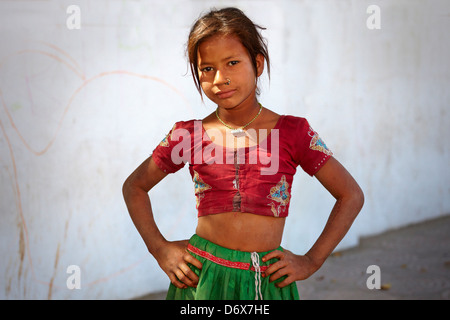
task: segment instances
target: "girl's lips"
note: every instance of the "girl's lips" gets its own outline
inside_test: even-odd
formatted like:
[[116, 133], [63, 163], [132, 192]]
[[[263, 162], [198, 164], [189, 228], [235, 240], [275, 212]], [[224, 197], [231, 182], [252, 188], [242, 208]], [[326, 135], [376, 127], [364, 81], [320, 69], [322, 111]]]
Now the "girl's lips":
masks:
[[229, 90], [227, 91], [218, 91], [220, 92], [216, 93], [216, 96], [220, 98], [221, 99], [225, 99], [230, 97], [237, 91], [235, 90]]

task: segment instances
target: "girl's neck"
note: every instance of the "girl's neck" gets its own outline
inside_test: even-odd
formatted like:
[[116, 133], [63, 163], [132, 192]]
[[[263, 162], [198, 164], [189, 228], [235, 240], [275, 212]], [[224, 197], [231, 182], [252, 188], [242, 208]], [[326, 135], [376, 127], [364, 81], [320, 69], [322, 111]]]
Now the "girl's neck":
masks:
[[249, 101], [244, 101], [240, 104], [236, 106], [231, 108], [227, 108], [218, 106], [218, 113], [221, 119], [230, 126], [234, 126], [239, 127], [244, 125], [250, 121], [256, 115], [257, 115], [261, 107], [256, 98]]

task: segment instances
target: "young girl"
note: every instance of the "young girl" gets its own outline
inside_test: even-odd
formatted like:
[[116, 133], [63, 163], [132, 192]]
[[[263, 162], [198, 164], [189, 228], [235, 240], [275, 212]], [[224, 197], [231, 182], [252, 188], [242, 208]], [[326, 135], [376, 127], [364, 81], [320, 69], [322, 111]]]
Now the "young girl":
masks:
[[[269, 70], [269, 58], [266, 45], [258, 31], [259, 27], [235, 7], [212, 11], [198, 19], [191, 29], [188, 42], [188, 56], [195, 83], [200, 95], [204, 94], [217, 105], [217, 109], [204, 119], [177, 122], [153, 152], [126, 180], [123, 187], [123, 193], [131, 218], [149, 250], [171, 281], [167, 299], [299, 299], [295, 281], [306, 279], [318, 270], [346, 233], [363, 205], [363, 194], [357, 183], [337, 160], [304, 118], [276, 114], [258, 103], [258, 80], [266, 64]], [[337, 199], [324, 229], [311, 249], [305, 255], [298, 255], [280, 247], [285, 221], [289, 211], [292, 181], [298, 165], [308, 174], [315, 177]], [[169, 241], [164, 238], [155, 223], [148, 192], [168, 174], [178, 171], [187, 163], [193, 179], [198, 212], [198, 223], [195, 234], [187, 241]]]

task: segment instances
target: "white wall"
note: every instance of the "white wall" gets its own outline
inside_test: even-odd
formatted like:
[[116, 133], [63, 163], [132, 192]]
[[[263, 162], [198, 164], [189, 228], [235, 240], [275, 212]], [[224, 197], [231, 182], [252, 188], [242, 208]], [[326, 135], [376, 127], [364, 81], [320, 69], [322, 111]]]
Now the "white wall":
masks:
[[[193, 20], [212, 5], [212, 1], [124, 1], [0, 1], [0, 202], [0, 297], [6, 299], [63, 299], [128, 298], [166, 289], [169, 282], [147, 251], [128, 216], [121, 194], [122, 183], [131, 171], [149, 155], [175, 121], [207, 116], [214, 108], [210, 103], [202, 104], [189, 75], [183, 47]], [[366, 204], [340, 249], [356, 245], [359, 237], [446, 214], [450, 211], [449, 182], [449, 126], [450, 44], [448, 35], [450, 7], [447, 1], [317, 1], [262, 1], [217, 1], [216, 6], [237, 5], [259, 24], [266, 25], [273, 70], [270, 83], [264, 78], [261, 103], [276, 112], [307, 117], [338, 158], [355, 177], [365, 191]], [[295, 252], [304, 254], [320, 233], [334, 201], [317, 181], [299, 170], [293, 188], [293, 200], [282, 245]], [[150, 192], [160, 229], [170, 239], [188, 238], [195, 230], [196, 218], [192, 183], [187, 168], [171, 176]], [[381, 10], [381, 29], [369, 30], [366, 25], [367, 7], [375, 3]], [[68, 30], [66, 8], [75, 3], [81, 10], [81, 29]], [[66, 285], [68, 265], [78, 265], [81, 271], [81, 289], [69, 290]]]

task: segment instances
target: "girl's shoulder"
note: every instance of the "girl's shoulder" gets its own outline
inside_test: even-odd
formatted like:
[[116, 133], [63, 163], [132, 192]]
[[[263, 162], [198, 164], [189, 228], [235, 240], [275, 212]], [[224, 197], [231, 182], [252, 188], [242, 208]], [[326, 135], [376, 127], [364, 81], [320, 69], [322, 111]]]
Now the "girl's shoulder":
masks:
[[310, 126], [308, 121], [306, 118], [298, 116], [290, 115], [282, 115], [279, 122], [280, 122], [278, 126], [286, 131], [293, 130], [297, 130], [305, 128], [307, 128]]
[[195, 126], [195, 125], [199, 123], [201, 124], [202, 120], [200, 119], [192, 119], [188, 120], [180, 120], [175, 122], [172, 128], [172, 130], [175, 129], [181, 129], [192, 130]]
[[285, 121], [293, 123], [303, 123], [307, 122], [307, 119], [304, 117], [293, 115], [285, 114], [287, 115], [283, 115]]

